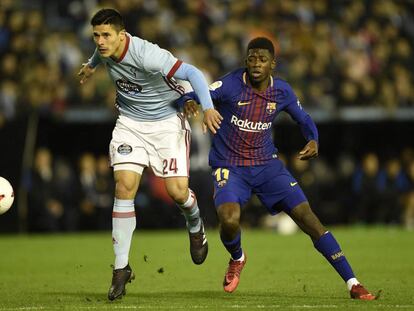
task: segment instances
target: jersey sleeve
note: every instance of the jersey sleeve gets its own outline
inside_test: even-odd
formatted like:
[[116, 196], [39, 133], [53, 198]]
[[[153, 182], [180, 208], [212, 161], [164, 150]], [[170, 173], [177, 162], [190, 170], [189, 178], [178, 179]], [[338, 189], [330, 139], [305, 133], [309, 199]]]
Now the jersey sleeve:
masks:
[[143, 40], [143, 58], [139, 60], [142, 62], [142, 66], [146, 71], [155, 73], [158, 72], [167, 77], [172, 77], [175, 72], [179, 67], [181, 63], [168, 51], [159, 47], [159, 46], [150, 42]]
[[[222, 91], [221, 87], [223, 83], [221, 82], [223, 81], [216, 81], [209, 85], [209, 92], [212, 100], [215, 106], [219, 105], [221, 101]], [[184, 107], [185, 102], [189, 100], [193, 100], [200, 104], [200, 100], [196, 93], [194, 91], [186, 93], [178, 99], [176, 101], [177, 106], [181, 109]]]
[[101, 59], [99, 55], [98, 49], [96, 48], [92, 56], [88, 59], [88, 63], [90, 67], [94, 68], [98, 66], [101, 62]]
[[223, 82], [221, 79], [210, 84], [209, 87], [210, 94], [214, 104], [219, 106], [222, 100], [223, 88]]
[[[213, 103], [209, 91], [207, 82], [204, 76], [200, 70], [193, 66], [189, 64], [184, 63], [180, 63], [177, 67], [175, 64], [171, 71], [175, 71], [174, 77], [183, 80], [189, 81], [193, 89], [197, 94], [201, 105], [203, 109], [203, 111], [209, 109], [213, 108]], [[175, 67], [179, 68], [176, 71]], [[170, 74], [166, 77], [169, 78]]]
[[318, 131], [316, 125], [308, 113], [306, 113], [301, 104], [290, 85], [286, 84], [285, 93], [285, 100], [287, 101], [287, 105], [285, 109], [284, 109], [296, 123], [297, 123], [301, 130], [302, 134], [307, 141], [314, 140], [318, 143]]

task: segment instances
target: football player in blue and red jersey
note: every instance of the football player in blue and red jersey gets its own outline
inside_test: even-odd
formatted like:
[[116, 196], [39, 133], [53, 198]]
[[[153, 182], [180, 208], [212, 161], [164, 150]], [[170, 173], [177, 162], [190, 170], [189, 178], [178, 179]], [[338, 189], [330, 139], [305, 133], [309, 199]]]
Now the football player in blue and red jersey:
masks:
[[[217, 81], [210, 85], [210, 93], [216, 108], [223, 117], [220, 127], [213, 138], [209, 159], [209, 163], [212, 168], [215, 191], [214, 198], [220, 225], [220, 236], [223, 244], [231, 256], [223, 282], [224, 290], [231, 293], [237, 288], [240, 278], [240, 274], [247, 260], [246, 254], [242, 248], [240, 222], [241, 208], [250, 198], [254, 192], [271, 215], [283, 211], [289, 215], [305, 233], [309, 235], [315, 248], [326, 258], [346, 283], [352, 299], [372, 300], [378, 298], [363, 287], [356, 278], [341, 248], [331, 232], [327, 231], [313, 212], [306, 197], [298, 183], [278, 158], [277, 151], [272, 138], [272, 124], [277, 115], [283, 111], [289, 114], [299, 126], [307, 143], [297, 156], [302, 160], [307, 160], [318, 156], [318, 132], [315, 124], [311, 118], [304, 110], [291, 87], [286, 81], [273, 77], [272, 72], [276, 65], [273, 43], [267, 38], [258, 37], [249, 42], [247, 49], [246, 67], [232, 71]], [[189, 93], [183, 97], [184, 111], [188, 115], [196, 113], [194, 101], [199, 101], [195, 93]]]

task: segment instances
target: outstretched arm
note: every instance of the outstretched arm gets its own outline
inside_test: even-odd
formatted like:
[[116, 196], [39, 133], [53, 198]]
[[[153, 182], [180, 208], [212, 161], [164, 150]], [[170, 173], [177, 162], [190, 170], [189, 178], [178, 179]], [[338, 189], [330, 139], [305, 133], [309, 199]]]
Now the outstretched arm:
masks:
[[99, 53], [97, 49], [95, 49], [95, 51], [91, 58], [89, 59], [87, 63], [83, 63], [81, 68], [79, 72], [78, 71], [78, 75], [80, 78], [80, 84], [82, 84], [86, 82], [91, 75], [95, 72], [96, 68], [100, 63], [101, 61], [98, 53]]
[[286, 112], [296, 121], [300, 128], [303, 135], [307, 142], [305, 146], [299, 153], [298, 158], [301, 160], [307, 160], [318, 156], [318, 131], [316, 125], [312, 119], [303, 109], [299, 101], [298, 101], [287, 106]]
[[303, 149], [299, 152], [298, 159], [302, 160], [306, 160], [317, 157], [318, 155], [318, 142], [314, 140], [312, 140], [308, 142]]
[[193, 66], [183, 62], [174, 74], [174, 77], [183, 80], [189, 81], [194, 90], [198, 97], [204, 113], [203, 123], [204, 125], [203, 129], [208, 128], [214, 135], [216, 132], [220, 127], [221, 121], [223, 119], [219, 112], [215, 110], [210, 95], [207, 82], [204, 77], [200, 70]]

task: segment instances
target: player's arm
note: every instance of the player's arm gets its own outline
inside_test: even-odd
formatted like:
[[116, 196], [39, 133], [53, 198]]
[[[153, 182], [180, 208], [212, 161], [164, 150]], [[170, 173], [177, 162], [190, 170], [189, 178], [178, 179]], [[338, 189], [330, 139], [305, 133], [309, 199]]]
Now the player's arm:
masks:
[[98, 50], [96, 49], [95, 48], [94, 54], [89, 59], [87, 63], [83, 63], [78, 75], [80, 78], [80, 84], [81, 84], [85, 83], [88, 79], [95, 71], [97, 66], [101, 63], [101, 59], [100, 59]]
[[298, 99], [295, 101], [290, 103], [285, 110], [299, 126], [301, 130], [302, 134], [307, 142], [303, 149], [299, 153], [298, 158], [301, 160], [307, 160], [318, 156], [318, 150], [319, 146], [318, 137], [318, 131], [316, 125], [312, 119], [303, 109]]
[[216, 132], [220, 127], [221, 121], [223, 119], [219, 112], [214, 108], [213, 104], [208, 87], [207, 81], [201, 71], [195, 67], [189, 64], [181, 63], [178, 68], [174, 73], [173, 77], [183, 80], [189, 81], [196, 94], [198, 98], [198, 102], [201, 104], [204, 114], [203, 123], [205, 127], [203, 127], [205, 132], [206, 126], [214, 135]]
[[199, 111], [199, 103], [197, 95], [193, 92], [189, 92], [180, 97], [176, 102], [178, 108], [183, 111], [184, 114], [189, 118], [193, 117], [192, 116], [196, 117], [198, 115]]
[[[193, 116], [197, 116], [199, 111], [200, 101], [196, 93], [193, 91], [194, 92], [190, 92], [186, 93], [176, 101], [176, 103], [180, 110], [183, 110], [184, 114], [188, 116], [189, 117]], [[210, 86], [210, 95], [214, 104], [217, 106], [219, 104], [220, 100], [219, 101], [220, 95], [218, 91], [219, 90], [213, 89]]]

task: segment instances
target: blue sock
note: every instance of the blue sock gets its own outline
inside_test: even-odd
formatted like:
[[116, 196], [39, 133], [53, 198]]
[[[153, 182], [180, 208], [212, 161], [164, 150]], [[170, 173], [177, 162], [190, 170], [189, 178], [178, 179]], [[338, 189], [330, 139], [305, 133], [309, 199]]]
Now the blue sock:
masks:
[[330, 232], [326, 232], [325, 234], [321, 236], [318, 240], [314, 242], [314, 247], [325, 257], [338, 273], [346, 283], [350, 279], [355, 277], [351, 267], [341, 249], [339, 245], [334, 237]]
[[229, 253], [230, 253], [233, 260], [236, 260], [241, 258], [243, 253], [242, 251], [241, 244], [241, 232], [239, 232], [233, 241], [225, 241], [222, 236], [221, 234], [220, 237], [223, 244]]

